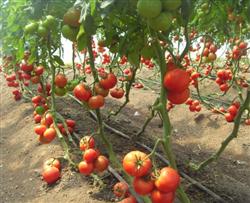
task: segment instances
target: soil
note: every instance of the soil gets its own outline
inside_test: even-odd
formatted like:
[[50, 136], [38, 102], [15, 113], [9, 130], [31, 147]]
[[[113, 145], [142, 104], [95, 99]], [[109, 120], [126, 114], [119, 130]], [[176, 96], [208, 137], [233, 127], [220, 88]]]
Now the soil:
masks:
[[[93, 178], [85, 177], [70, 169], [64, 161], [61, 179], [51, 186], [47, 186], [42, 180], [40, 175], [43, 162], [50, 157], [57, 157], [62, 158], [63, 152], [59, 142], [55, 141], [48, 145], [40, 145], [33, 129], [35, 125], [32, 117], [33, 109], [30, 103], [26, 103], [22, 100], [17, 102], [12, 99], [11, 89], [6, 86], [2, 74], [0, 80], [1, 99], [0, 104], [0, 128], [1, 132], [0, 141], [0, 202], [60, 202], [81, 202], [85, 203], [114, 202], [114, 197], [111, 190], [112, 186], [116, 181], [114, 177], [104, 174], [102, 180], [104, 184], [101, 190], [93, 183]], [[190, 113], [187, 106], [181, 105], [171, 110], [170, 116], [173, 127], [173, 146], [180, 170], [186, 173], [222, 197], [228, 202], [241, 203], [250, 202], [250, 141], [249, 136], [250, 130], [249, 126], [242, 125], [237, 139], [233, 140], [219, 159], [200, 172], [193, 172], [186, 167], [188, 162], [199, 162], [210, 156], [216, 150], [231, 131], [233, 124], [228, 124], [222, 116], [212, 113], [204, 108], [200, 113]], [[116, 118], [112, 117], [108, 123], [113, 127], [127, 134], [132, 137], [140, 129], [148, 114], [148, 106], [153, 103], [156, 96], [155, 91], [133, 89], [131, 93], [131, 101]], [[69, 98], [62, 97], [57, 100], [57, 110], [66, 118], [71, 118], [77, 121], [76, 130], [80, 137], [96, 130], [96, 124], [85, 110]], [[137, 148], [132, 141], [125, 140], [110, 131], [105, 132], [112, 143], [115, 151], [120, 158], [129, 151]], [[152, 146], [152, 140], [161, 136], [162, 131], [160, 119], [156, 117], [152, 121], [138, 141]], [[185, 180], [183, 180], [184, 185], [193, 202], [202, 203], [211, 203], [216, 202], [212, 197], [198, 189]], [[123, 100], [117, 101], [107, 99], [105, 111], [117, 109]], [[105, 155], [102, 143], [98, 143], [101, 150]]]

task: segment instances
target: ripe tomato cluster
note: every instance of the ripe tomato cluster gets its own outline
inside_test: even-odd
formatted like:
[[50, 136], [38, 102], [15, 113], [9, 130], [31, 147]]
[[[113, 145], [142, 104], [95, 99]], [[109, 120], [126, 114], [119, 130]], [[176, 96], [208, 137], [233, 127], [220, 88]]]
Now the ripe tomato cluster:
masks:
[[215, 45], [211, 42], [206, 42], [205, 45], [205, 47], [202, 54], [203, 60], [205, 62], [211, 62], [215, 61], [217, 57], [216, 53], [217, 49], [216, 45]]
[[224, 92], [228, 91], [229, 87], [228, 83], [226, 82], [232, 80], [232, 74], [231, 70], [227, 69], [228, 70], [222, 69], [224, 70], [218, 70], [217, 73], [216, 83], [220, 86], [220, 90]]
[[106, 156], [102, 155], [101, 155], [99, 150], [95, 148], [95, 141], [93, 137], [91, 136], [84, 136], [80, 141], [79, 147], [83, 152], [83, 161], [82, 161], [78, 164], [78, 168], [80, 173], [86, 175], [86, 176], [89, 175], [94, 172], [99, 173], [103, 172], [104, 171], [108, 168], [109, 162], [108, 158]]
[[43, 169], [42, 176], [44, 181], [48, 183], [46, 184], [51, 184], [55, 183], [59, 178], [60, 180], [61, 175], [60, 173], [61, 165], [59, 160], [54, 158], [51, 158], [46, 161], [45, 161], [43, 165]]
[[[148, 155], [143, 152], [139, 151], [130, 151], [123, 159], [123, 167], [126, 173], [133, 177], [133, 187], [136, 193], [143, 196], [147, 196], [149, 195], [153, 203], [173, 203], [175, 196], [175, 192], [178, 187], [180, 183], [180, 177], [177, 171], [170, 167], [165, 167], [160, 170], [156, 170], [152, 171], [152, 163]], [[117, 197], [121, 197], [121, 196], [125, 197], [129, 195], [126, 185], [123, 183], [119, 183], [119, 187], [115, 184], [114, 191]]]
[[197, 100], [192, 100], [190, 97], [186, 102], [187, 105], [189, 105], [189, 110], [192, 112], [196, 112], [194, 111], [199, 112], [201, 109], [200, 102]]
[[[16, 75], [17, 74], [13, 73], [9, 75], [6, 74], [4, 75], [8, 86], [11, 87], [19, 87], [19, 83], [20, 82], [16, 81]], [[14, 89], [12, 92], [12, 94], [14, 95], [14, 99], [17, 101], [20, 100], [22, 95], [19, 89]]]
[[[46, 103], [47, 102], [45, 98], [39, 95], [32, 97], [33, 106], [34, 104], [35, 110], [33, 116], [35, 123], [40, 123], [40, 125], [35, 126], [34, 130], [37, 135], [38, 133], [39, 137], [39, 141], [42, 143], [47, 144], [53, 141], [56, 136], [56, 129], [55, 131], [53, 120], [54, 120], [52, 115], [48, 112], [47, 113], [48, 107]], [[76, 124], [74, 120], [70, 119], [66, 119], [66, 123], [69, 133], [73, 133]], [[67, 135], [66, 129], [64, 127], [62, 123], [58, 123], [57, 126], [63, 135]]]
[[247, 53], [246, 49], [248, 44], [246, 43], [248, 42], [241, 41], [238, 39], [237, 38], [234, 42], [234, 44], [231, 55], [230, 57], [231, 57], [236, 60], [240, 59], [242, 55], [243, 56], [247, 54]]
[[235, 102], [227, 109], [227, 113], [225, 113], [225, 118], [227, 122], [231, 122], [235, 120], [234, 119], [236, 116], [240, 107], [240, 103], [239, 102]]
[[167, 97], [169, 101], [173, 104], [181, 104], [185, 102], [189, 97], [190, 93], [189, 87], [190, 79], [190, 75], [184, 70], [179, 68], [173, 64], [172, 63], [168, 63], [167, 66], [167, 71], [164, 77], [164, 86], [167, 90]]
[[105, 100], [104, 98], [108, 96], [109, 92], [110, 92], [111, 97], [119, 99], [123, 97], [125, 92], [124, 92], [123, 88], [121, 88], [115, 87], [117, 83], [117, 78], [114, 73], [110, 72], [111, 73], [107, 73], [102, 69], [99, 73], [100, 78], [99, 82], [98, 82], [94, 84], [93, 93], [91, 90], [88, 86], [82, 83], [77, 85], [74, 89], [73, 92], [75, 97], [79, 100], [86, 103], [90, 109], [98, 109], [104, 106]]

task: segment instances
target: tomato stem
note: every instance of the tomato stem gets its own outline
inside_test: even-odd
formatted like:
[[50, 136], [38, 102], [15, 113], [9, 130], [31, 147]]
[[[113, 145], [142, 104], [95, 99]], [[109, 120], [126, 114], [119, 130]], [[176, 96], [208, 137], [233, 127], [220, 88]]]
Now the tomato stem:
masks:
[[[154, 45], [158, 58], [158, 62], [160, 67], [161, 79], [161, 87], [159, 108], [158, 112], [159, 112], [162, 118], [163, 122], [163, 148], [166, 155], [169, 161], [171, 167], [177, 170], [177, 167], [171, 144], [171, 125], [168, 113], [166, 108], [167, 100], [167, 93], [165, 88], [163, 84], [164, 78], [165, 75], [167, 70], [166, 68], [166, 64], [164, 52], [161, 48], [159, 43], [159, 39], [154, 36], [158, 36], [156, 34], [152, 32], [151, 34], [155, 37]], [[184, 203], [190, 203], [190, 201], [187, 195], [181, 185], [180, 185], [177, 191], [179, 199]]]

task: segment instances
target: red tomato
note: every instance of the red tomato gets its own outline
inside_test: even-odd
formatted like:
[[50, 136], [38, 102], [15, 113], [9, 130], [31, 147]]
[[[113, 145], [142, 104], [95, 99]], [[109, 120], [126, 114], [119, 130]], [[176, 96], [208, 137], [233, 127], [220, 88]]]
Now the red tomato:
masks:
[[209, 52], [209, 49], [207, 48], [205, 48], [203, 52], [203, 56], [208, 56]]
[[89, 101], [88, 99], [88, 105], [90, 109], [97, 109], [103, 106], [104, 106], [104, 97], [100, 95], [97, 95], [95, 96], [90, 97]]
[[78, 168], [80, 173], [85, 175], [89, 175], [93, 172], [94, 168], [94, 167], [93, 163], [88, 163], [85, 161], [81, 161], [78, 166]]
[[129, 188], [127, 184], [128, 183], [123, 182], [120, 182], [116, 183], [113, 187], [113, 191], [115, 196], [118, 197], [125, 197], [129, 195]]
[[212, 44], [209, 49], [211, 51], [209, 52], [215, 53], [217, 51], [217, 47], [216, 46]]
[[50, 128], [46, 129], [46, 130], [43, 135], [44, 138], [49, 142], [51, 142], [56, 136], [56, 132], [54, 128]]
[[35, 133], [39, 135], [43, 135], [46, 130], [47, 129], [45, 125], [37, 125], [39, 126], [35, 126], [34, 129]]
[[38, 96], [31, 97], [33, 98], [31, 99], [34, 104], [39, 104], [41, 102], [42, 98], [40, 95], [36, 95]]
[[139, 151], [132, 151], [125, 155], [125, 156], [123, 160], [123, 167], [126, 172], [130, 175], [132, 176], [139, 177], [144, 176], [148, 174], [152, 166], [151, 160], [146, 156], [148, 155], [144, 153]]
[[173, 70], [172, 70], [166, 73], [164, 77], [164, 87], [169, 90], [172, 91], [181, 92], [188, 88], [190, 80], [190, 77], [188, 73], [184, 70], [178, 68]]
[[45, 123], [48, 127], [49, 126], [53, 123], [53, 118], [51, 114], [49, 113], [47, 113], [45, 117]]
[[60, 177], [60, 172], [58, 168], [54, 167], [48, 167], [43, 171], [42, 175], [44, 180], [45, 181], [49, 184], [51, 184], [57, 181]]
[[40, 122], [42, 117], [40, 117], [42, 116], [38, 114], [34, 116], [34, 119], [35, 123], [39, 123]]
[[104, 73], [100, 74], [104, 77], [99, 81], [99, 83], [101, 86], [101, 87], [105, 89], [105, 90], [113, 88], [117, 83], [117, 79], [115, 75], [112, 73]]
[[245, 125], [250, 125], [250, 119], [246, 119], [245, 121]]
[[151, 197], [152, 203], [172, 203], [174, 202], [175, 194], [173, 192], [167, 193], [163, 193], [157, 190], [155, 190], [151, 193]]
[[40, 76], [34, 75], [36, 76], [32, 76], [30, 79], [33, 84], [38, 84], [40, 81]]
[[168, 100], [172, 103], [175, 104], [182, 104], [186, 102], [190, 95], [190, 93], [189, 89], [185, 89], [183, 92], [179, 92], [169, 91], [167, 95]]
[[99, 83], [96, 83], [94, 87], [94, 90], [97, 95], [102, 95], [100, 96], [106, 97], [109, 93], [109, 89], [105, 90], [105, 89], [101, 87]]
[[224, 92], [226, 92], [229, 88], [228, 84], [226, 83], [220, 85], [220, 90]]
[[247, 47], [247, 43], [245, 42], [240, 42], [239, 47], [241, 49], [246, 49]]
[[44, 67], [41, 65], [37, 66], [34, 70], [35, 74], [38, 76], [42, 75], [44, 71]]
[[238, 111], [237, 107], [235, 105], [231, 105], [227, 110], [232, 116], [236, 116]]
[[159, 177], [158, 176], [155, 182], [155, 185], [157, 189], [161, 192], [167, 193], [170, 192], [175, 192], [175, 191], [178, 187], [180, 183], [180, 176], [177, 171], [170, 167], [166, 167], [162, 169], [161, 169]]
[[60, 161], [58, 159], [54, 158], [49, 158], [51, 159], [46, 160], [43, 165], [43, 168], [44, 170], [49, 167], [55, 167], [59, 169], [60, 171], [61, 166]]
[[94, 148], [95, 146], [95, 141], [93, 137], [91, 136], [84, 136], [80, 141], [80, 148], [83, 152], [84, 151], [90, 148]]
[[65, 87], [67, 83], [67, 77], [66, 79], [65, 75], [61, 74], [59, 74], [55, 76], [55, 85], [61, 88]]
[[229, 113], [226, 113], [225, 116], [226, 121], [229, 122], [233, 122], [234, 121], [234, 117], [236, 117]]
[[146, 195], [152, 192], [154, 188], [154, 181], [150, 180], [151, 179], [147, 180], [144, 178], [140, 177], [136, 177], [135, 179], [134, 177], [133, 184], [134, 190], [140, 195]]
[[137, 203], [136, 199], [134, 198], [136, 197], [130, 196], [118, 202], [119, 203]]
[[27, 72], [31, 72], [33, 69], [33, 65], [32, 64], [28, 64], [27, 62], [23, 60], [20, 65], [21, 70]]
[[81, 101], [85, 101], [87, 102], [90, 98], [92, 95], [92, 94], [89, 88], [87, 87], [83, 84], [79, 84], [74, 88], [73, 92], [75, 97]]
[[239, 109], [241, 105], [239, 101], [234, 101], [232, 105], [233, 105], [238, 109]]
[[71, 119], [67, 119], [66, 122], [67, 126], [73, 128], [75, 127], [76, 122], [75, 121]]
[[98, 155], [97, 151], [91, 148], [92, 149], [88, 149], [84, 152], [83, 159], [88, 163], [93, 162], [97, 159]]
[[39, 135], [39, 141], [43, 144], [47, 144], [51, 142], [49, 141], [46, 139], [45, 139], [43, 135]]
[[170, 71], [175, 69], [178, 68], [173, 62], [169, 62], [165, 65], [167, 66], [167, 71]]
[[98, 156], [94, 163], [94, 167], [95, 171], [100, 172], [102, 172], [108, 168], [109, 162], [108, 158], [102, 155], [101, 155], [99, 156]]
[[110, 95], [113, 97], [118, 99], [123, 97], [124, 93], [124, 92], [123, 88], [114, 88], [116, 89], [112, 89], [110, 92]]

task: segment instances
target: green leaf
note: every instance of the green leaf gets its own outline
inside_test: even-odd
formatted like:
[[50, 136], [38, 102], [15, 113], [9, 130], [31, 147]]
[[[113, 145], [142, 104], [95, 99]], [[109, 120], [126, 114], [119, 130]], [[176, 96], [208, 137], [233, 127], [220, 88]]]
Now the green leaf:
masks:
[[129, 53], [128, 54], [128, 61], [132, 64], [136, 66], [139, 66], [140, 61], [139, 54], [138, 52], [131, 52]]
[[93, 16], [96, 9], [96, 0], [90, 0], [90, 4], [91, 14]]
[[58, 56], [56, 55], [54, 55], [53, 58], [59, 65], [64, 65], [64, 63], [62, 59]]
[[87, 45], [87, 40], [85, 35], [83, 35], [85, 34], [81, 35], [77, 41], [77, 45], [78, 51], [82, 51]]
[[81, 23], [79, 31], [77, 35], [77, 39], [76, 37], [77, 41], [81, 36], [85, 34], [85, 31], [83, 26]]

